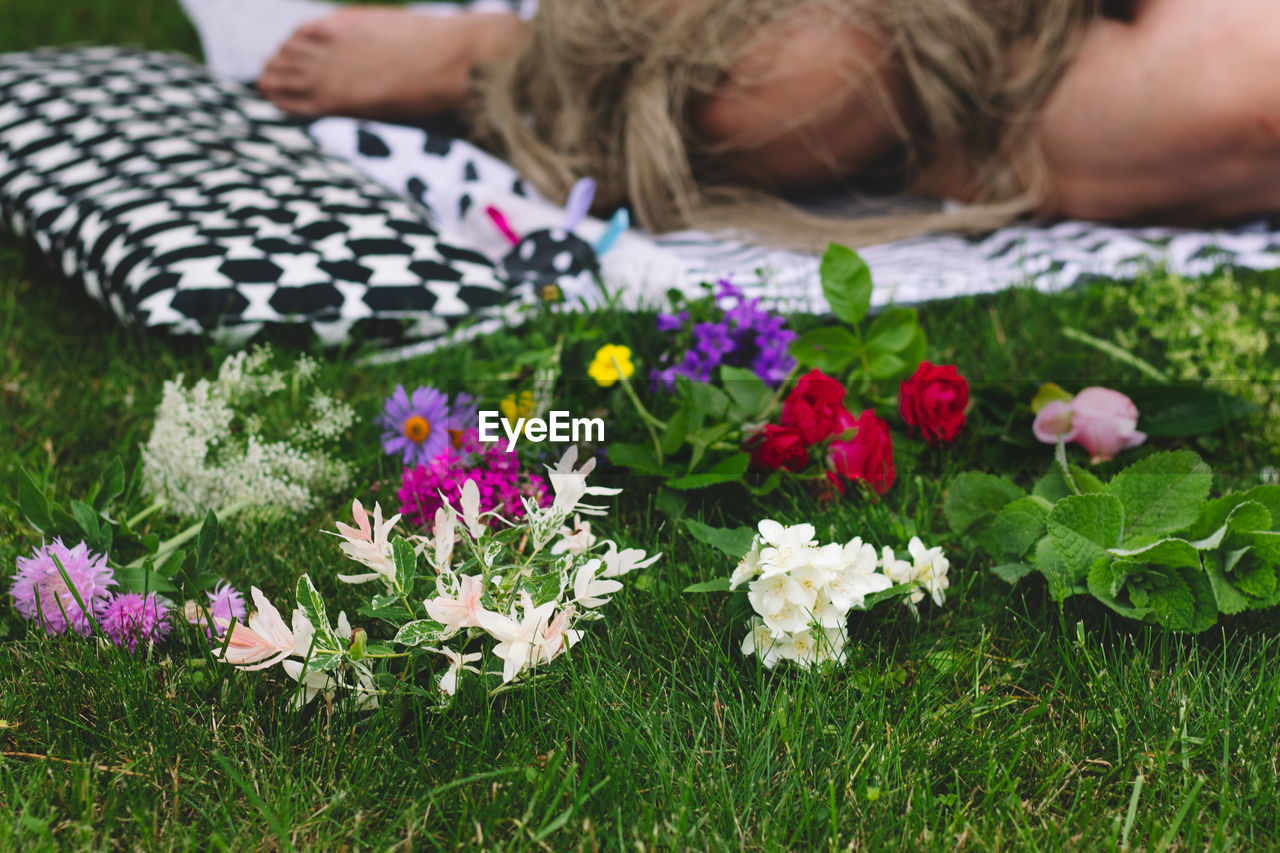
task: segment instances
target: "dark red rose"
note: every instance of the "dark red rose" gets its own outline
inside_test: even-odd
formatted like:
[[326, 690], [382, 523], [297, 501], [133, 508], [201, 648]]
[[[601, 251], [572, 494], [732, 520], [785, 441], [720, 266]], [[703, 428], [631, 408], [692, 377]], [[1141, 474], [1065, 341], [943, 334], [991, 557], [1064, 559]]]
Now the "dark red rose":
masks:
[[754, 436], [749, 443], [753, 464], [771, 470], [783, 468], [798, 472], [807, 467], [809, 460], [807, 446], [797, 430], [771, 424]]
[[865, 480], [877, 494], [886, 494], [896, 478], [892, 455], [892, 442], [887, 422], [877, 416], [873, 410], [866, 410], [852, 424], [858, 431], [851, 439], [833, 441], [829, 448], [828, 457], [833, 470], [847, 480]]
[[784, 402], [780, 419], [782, 426], [797, 430], [807, 445], [815, 444], [849, 429], [853, 422], [853, 418], [844, 405], [845, 389], [840, 382], [815, 369], [802, 377]]
[[953, 365], [935, 365], [923, 360], [914, 374], [900, 384], [900, 412], [905, 422], [920, 431], [925, 440], [935, 444], [950, 442], [960, 433], [965, 421], [965, 410], [969, 399], [968, 384]]

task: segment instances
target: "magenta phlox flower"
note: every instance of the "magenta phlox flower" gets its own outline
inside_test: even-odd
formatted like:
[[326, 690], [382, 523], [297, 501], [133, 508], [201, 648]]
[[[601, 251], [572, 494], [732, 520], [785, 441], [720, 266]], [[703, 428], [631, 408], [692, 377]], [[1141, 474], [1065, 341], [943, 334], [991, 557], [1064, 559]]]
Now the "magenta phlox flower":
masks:
[[[10, 595], [18, 612], [27, 619], [40, 621], [49, 635], [64, 634], [69, 628], [84, 637], [90, 633], [90, 614], [95, 619], [101, 616], [110, 596], [110, 588], [116, 585], [113, 572], [106, 562], [106, 556], [92, 553], [84, 541], [70, 549], [58, 537], [53, 542], [35, 549], [30, 557], [17, 557], [17, 571], [10, 586]], [[77, 602], [76, 593], [88, 610], [87, 615]], [[66, 581], [58, 569], [55, 558], [66, 572]]]
[[480, 443], [476, 431], [469, 431], [463, 435], [459, 448], [451, 448], [427, 464], [405, 469], [398, 495], [401, 502], [401, 512], [412, 524], [428, 529], [434, 524], [435, 512], [443, 503], [441, 495], [457, 508], [460, 504], [462, 488], [468, 480], [474, 482], [479, 494], [480, 513], [494, 512], [510, 520], [521, 519], [525, 513], [521, 497], [535, 498], [540, 505], [548, 505], [551, 499], [550, 491], [544, 478], [538, 474], [522, 471], [517, 454], [506, 450], [501, 443]]

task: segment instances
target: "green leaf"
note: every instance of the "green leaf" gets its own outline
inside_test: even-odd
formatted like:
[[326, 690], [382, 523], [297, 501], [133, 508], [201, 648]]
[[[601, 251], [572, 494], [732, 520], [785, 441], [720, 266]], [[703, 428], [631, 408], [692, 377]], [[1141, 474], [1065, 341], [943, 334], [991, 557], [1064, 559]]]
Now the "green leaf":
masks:
[[400, 627], [392, 642], [404, 646], [415, 647], [438, 641], [450, 632], [443, 624], [430, 619], [423, 619], [406, 623]]
[[391, 541], [395, 568], [395, 588], [403, 595], [409, 595], [416, 579], [416, 565], [417, 555], [412, 545], [402, 537], [397, 537]]
[[892, 308], [884, 311], [873, 319], [866, 333], [867, 349], [871, 352], [879, 352], [900, 354], [911, 345], [919, 328], [917, 310], [908, 308]]
[[1151, 438], [1169, 438], [1196, 436], [1215, 432], [1234, 422], [1258, 413], [1261, 409], [1257, 404], [1206, 386], [1187, 383], [1159, 385], [1136, 389], [1129, 395], [1141, 414], [1142, 429]]
[[1166, 628], [1182, 631], [1192, 631], [1195, 624], [1196, 605], [1195, 596], [1185, 579], [1175, 571], [1155, 572], [1161, 580], [1149, 590], [1148, 605], [1157, 621]]
[[991, 571], [1002, 580], [1011, 585], [1016, 584], [1018, 580], [1030, 574], [1034, 571], [1033, 567], [1024, 563], [1004, 563], [992, 567]]
[[111, 502], [124, 492], [125, 486], [124, 468], [121, 460], [118, 456], [113, 458], [106, 468], [100, 481], [100, 486], [93, 500], [93, 508], [100, 513], [104, 512]]
[[70, 504], [73, 516], [83, 534], [84, 538], [92, 550], [101, 550], [101, 546], [98, 542], [100, 535], [100, 522], [99, 517], [92, 507], [82, 502], [74, 500]]
[[1142, 567], [1103, 557], [1096, 561], [1089, 569], [1087, 579], [1089, 592], [1097, 599], [1116, 612], [1129, 618], [1143, 619], [1149, 614], [1149, 609], [1132, 603], [1127, 595], [1121, 598], [1125, 581], [1135, 570]]
[[650, 450], [635, 445], [618, 442], [608, 444], [607, 454], [610, 461], [614, 464], [628, 468], [639, 473], [663, 476], [669, 473], [660, 465]]
[[1206, 574], [1210, 582], [1215, 602], [1219, 610], [1224, 614], [1230, 615], [1242, 612], [1248, 608], [1250, 603], [1248, 597], [1238, 590], [1224, 572], [1216, 555], [1208, 555], [1204, 562]]
[[303, 574], [299, 579], [296, 586], [296, 597], [298, 606], [314, 627], [316, 636], [315, 647], [318, 651], [336, 651], [341, 649], [341, 645], [329, 621], [324, 601], [314, 586], [308, 574]]
[[1230, 576], [1233, 583], [1243, 593], [1251, 597], [1264, 599], [1269, 598], [1277, 591], [1277, 578], [1275, 566], [1255, 561], [1250, 561], [1248, 566], [1242, 570], [1238, 570]]
[[1075, 493], [1067, 481], [1062, 471], [1055, 462], [1050, 471], [1036, 481], [1032, 490], [1032, 495], [1053, 503]]
[[735, 560], [742, 558], [750, 549], [756, 533], [748, 527], [728, 528], [716, 528], [692, 519], [685, 519], [684, 524], [693, 538], [719, 550]]
[[842, 374], [860, 355], [862, 349], [860, 343], [852, 333], [845, 328], [832, 326], [816, 329], [805, 333], [790, 344], [790, 353], [801, 366], [816, 368], [830, 375]]
[[1195, 608], [1193, 617], [1187, 630], [1198, 633], [1211, 627], [1217, 622], [1218, 610], [1208, 577], [1201, 569], [1181, 568], [1176, 571], [1192, 592]]
[[52, 533], [53, 523], [48, 500], [43, 489], [38, 486], [32, 476], [27, 470], [23, 469], [19, 478], [18, 489], [18, 496], [19, 508], [33, 528], [43, 533], [48, 534]]
[[1096, 476], [1084, 468], [1072, 463], [1068, 467], [1071, 476], [1071, 480], [1081, 494], [1101, 493], [1107, 491], [1106, 485]]
[[1007, 479], [980, 472], [966, 472], [957, 476], [949, 486], [944, 504], [944, 513], [953, 531], [959, 534], [972, 534], [981, 525], [988, 523], [1009, 503], [1025, 496], [1025, 492]]
[[114, 576], [119, 586], [119, 591], [142, 594], [146, 592], [167, 593], [179, 592], [178, 587], [167, 577], [151, 568], [151, 561], [147, 559], [142, 566], [130, 567], [123, 567], [116, 570]]
[[1108, 551], [1114, 557], [1138, 563], [1176, 567], [1201, 569], [1201, 561], [1199, 552], [1193, 544], [1181, 539], [1169, 538], [1134, 549], [1113, 548]]
[[1033, 553], [1032, 565], [1046, 580], [1050, 593], [1054, 600], [1060, 602], [1070, 596], [1087, 592], [1088, 588], [1070, 574], [1065, 565], [1058, 555], [1052, 539], [1047, 536], [1038, 542]]
[[875, 353], [870, 357], [867, 370], [871, 377], [878, 379], [886, 379], [903, 373], [908, 367], [907, 363], [898, 356], [887, 352]]
[[207, 568], [219, 531], [219, 525], [216, 513], [212, 510], [208, 510], [206, 514], [197, 538], [195, 572], [202, 575]]
[[861, 257], [851, 249], [833, 243], [828, 246], [822, 258], [819, 271], [823, 292], [835, 316], [847, 323], [855, 326], [863, 320], [869, 310], [873, 287], [870, 270]]
[[1270, 531], [1257, 531], [1246, 534], [1242, 534], [1240, 538], [1247, 542], [1259, 559], [1265, 562], [1273, 564], [1280, 564], [1280, 532]]
[[996, 516], [982, 538], [988, 552], [997, 556], [1023, 557], [1046, 532], [1047, 503], [1036, 497], [1024, 497], [1007, 504]]
[[[680, 408], [668, 419], [666, 428], [662, 434], [660, 445], [662, 453], [667, 456], [677, 453], [685, 441], [688, 433], [690, 417], [688, 409]], [[628, 450], [639, 464], [620, 463], [637, 470], [654, 471], [660, 469], [658, 462], [650, 451], [630, 445], [619, 445]], [[614, 445], [610, 445], [609, 451], [610, 459], [614, 460], [613, 449]]]
[[924, 330], [917, 325], [910, 341], [897, 355], [908, 365], [919, 365], [925, 358], [927, 354], [927, 338]]
[[1192, 451], [1175, 451], [1154, 454], [1126, 468], [1111, 481], [1109, 489], [1123, 504], [1125, 521], [1124, 542], [1130, 545], [1185, 529], [1197, 520], [1212, 483], [1212, 474], [1208, 466]]
[[753, 370], [725, 365], [720, 368], [720, 378], [724, 389], [731, 399], [732, 406], [739, 416], [736, 420], [753, 421], [758, 419], [773, 401], [773, 392]]
[[730, 579], [726, 577], [705, 582], [694, 584], [684, 588], [683, 593], [717, 593], [730, 591]]
[[1057, 554], [1070, 577], [1075, 581], [1084, 580], [1090, 567], [1097, 560], [1107, 554], [1107, 550], [1120, 544], [1124, 521], [1124, 511], [1119, 500], [1113, 496], [1092, 494], [1067, 497], [1055, 504], [1046, 519], [1046, 525]]
[[719, 462], [715, 465], [698, 473], [672, 479], [666, 482], [667, 487], [683, 491], [701, 488], [741, 480], [749, 467], [750, 457], [745, 453], [738, 453]]
[[1053, 401], [1071, 402], [1075, 397], [1054, 382], [1046, 382], [1041, 387], [1031, 401], [1030, 407], [1033, 414], [1038, 414], [1046, 406]]
[[311, 655], [305, 662], [305, 668], [307, 672], [325, 672], [334, 670], [341, 664], [343, 657], [341, 649], [333, 650], [313, 650]]

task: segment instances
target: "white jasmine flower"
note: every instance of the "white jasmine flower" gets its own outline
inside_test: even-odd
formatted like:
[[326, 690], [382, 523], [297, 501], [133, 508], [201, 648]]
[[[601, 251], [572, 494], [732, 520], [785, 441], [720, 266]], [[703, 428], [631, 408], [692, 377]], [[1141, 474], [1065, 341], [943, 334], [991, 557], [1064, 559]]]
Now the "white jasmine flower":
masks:
[[830, 573], [817, 562], [809, 562], [800, 565], [790, 572], [790, 576], [799, 590], [798, 594], [791, 598], [791, 602], [812, 612], [819, 602], [819, 597], [823, 595], [824, 588], [828, 582]]
[[743, 583], [759, 576], [763, 569], [760, 553], [758, 538], [753, 541], [751, 549], [746, 553], [735, 568], [730, 579], [730, 590], [735, 589]]
[[895, 585], [912, 583], [914, 579], [915, 569], [911, 562], [897, 558], [892, 548], [885, 546], [882, 550], [881, 566], [883, 574], [891, 580]]
[[754, 610], [767, 619], [772, 614], [776, 614], [788, 605], [803, 599], [804, 590], [793, 578], [786, 574], [777, 574], [770, 576], [764, 576], [748, 583], [748, 599]]
[[[941, 547], [926, 548], [918, 537], [913, 537], [908, 544], [908, 550], [913, 559], [913, 581], [930, 594], [935, 604], [941, 607], [945, 601], [945, 590], [950, 587], [947, 575], [949, 568], [949, 561], [943, 554]], [[913, 592], [913, 601], [917, 602], [924, 596], [922, 591], [918, 599]]]
[[622, 589], [622, 584], [614, 580], [602, 579], [597, 579], [596, 574], [602, 567], [602, 560], [593, 558], [583, 565], [576, 574], [574, 582], [574, 594], [576, 603], [588, 609], [593, 609], [607, 603], [608, 599], [600, 597], [611, 595]]
[[755, 654], [760, 655], [763, 666], [772, 669], [781, 657], [781, 645], [767, 625], [758, 617], [754, 617], [751, 622], [749, 630], [741, 645], [742, 654], [749, 656]]
[[814, 540], [815, 528], [810, 524], [802, 524], [785, 527], [778, 522], [766, 519], [759, 523], [758, 528], [763, 547], [760, 554], [764, 576], [787, 572], [804, 562], [812, 559], [812, 546], [816, 544]]

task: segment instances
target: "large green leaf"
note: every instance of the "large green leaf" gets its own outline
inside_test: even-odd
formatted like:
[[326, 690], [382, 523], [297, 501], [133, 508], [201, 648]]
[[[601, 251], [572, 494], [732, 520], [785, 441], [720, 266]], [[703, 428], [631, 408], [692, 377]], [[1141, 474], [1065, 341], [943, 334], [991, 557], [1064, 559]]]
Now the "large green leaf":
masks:
[[105, 470], [93, 499], [93, 508], [98, 512], [104, 512], [107, 508], [125, 489], [125, 481], [123, 464], [118, 456], [113, 458]]
[[988, 552], [1000, 558], [1006, 557], [1021, 558], [1046, 534], [1045, 518], [1052, 505], [1042, 499], [1031, 496], [1018, 499], [1007, 504], [995, 517], [980, 538]]
[[684, 588], [683, 593], [709, 593], [730, 592], [730, 580], [727, 576], [710, 581], [694, 584]]
[[739, 453], [722, 460], [709, 468], [699, 472], [667, 481], [666, 485], [671, 488], [683, 491], [702, 488], [720, 484], [739, 481], [745, 475], [751, 459], [747, 453]]
[[1124, 584], [1129, 575], [1142, 567], [1104, 557], [1098, 559], [1089, 569], [1087, 573], [1088, 592], [1114, 611], [1129, 618], [1142, 619], [1150, 612], [1148, 608], [1135, 606], [1124, 593]]
[[41, 532], [48, 534], [52, 531], [53, 525], [49, 502], [43, 489], [38, 486], [28, 470], [23, 469], [20, 474], [18, 485], [18, 500], [20, 509], [32, 527]]
[[1190, 526], [1197, 520], [1212, 483], [1212, 470], [1194, 453], [1187, 450], [1154, 454], [1125, 469], [1110, 482], [1109, 489], [1120, 501], [1124, 508], [1124, 544], [1131, 546], [1180, 531]]
[[436, 642], [448, 634], [448, 629], [442, 624], [430, 619], [423, 619], [406, 623], [400, 627], [392, 642], [400, 645], [414, 647]]
[[1108, 552], [1114, 557], [1138, 563], [1176, 567], [1186, 567], [1199, 569], [1201, 565], [1200, 553], [1193, 544], [1181, 539], [1169, 538], [1134, 549], [1113, 548]]
[[731, 399], [733, 408], [739, 416], [738, 421], [754, 421], [760, 418], [773, 399], [773, 392], [759, 377], [753, 370], [725, 365], [720, 368], [720, 378], [726, 392]]
[[1204, 561], [1205, 571], [1210, 583], [1216, 605], [1221, 612], [1228, 615], [1242, 612], [1247, 609], [1250, 603], [1248, 597], [1238, 590], [1224, 572], [1216, 555], [1210, 555]]
[[883, 352], [900, 354], [911, 345], [918, 329], [918, 314], [915, 309], [905, 308], [890, 308], [877, 315], [870, 324], [866, 333], [867, 349], [871, 352]]
[[729, 528], [716, 528], [692, 519], [685, 519], [684, 524], [693, 538], [716, 549], [737, 560], [749, 551], [755, 535], [754, 531], [747, 527]]
[[1257, 404], [1203, 385], [1179, 384], [1153, 386], [1143, 389], [1136, 389], [1129, 395], [1141, 413], [1142, 428], [1149, 437], [1158, 438], [1185, 437], [1212, 433], [1234, 422], [1260, 412]]
[[948, 487], [943, 511], [953, 531], [960, 534], [974, 534], [979, 526], [990, 523], [1005, 506], [1025, 496], [1025, 492], [1009, 480], [989, 474], [977, 472], [966, 472], [957, 476]]
[[299, 607], [315, 629], [315, 648], [317, 652], [332, 652], [341, 650], [342, 646], [329, 621], [324, 601], [307, 574], [303, 574], [298, 580], [296, 588], [296, 597]]
[[842, 374], [861, 354], [861, 344], [853, 334], [845, 328], [832, 326], [816, 329], [805, 333], [791, 343], [789, 352], [801, 366], [816, 368], [830, 375]]
[[1100, 494], [1069, 496], [1056, 503], [1046, 518], [1046, 525], [1057, 554], [1069, 575], [1074, 581], [1082, 581], [1094, 562], [1107, 554], [1108, 549], [1116, 547], [1120, 544], [1125, 517], [1120, 501], [1112, 495]]
[[658, 462], [650, 450], [635, 445], [618, 442], [609, 443], [607, 453], [610, 461], [614, 464], [629, 468], [639, 473], [662, 476], [668, 473]]
[[1051, 596], [1059, 602], [1070, 596], [1090, 591], [1080, 580], [1072, 576], [1058, 555], [1052, 539], [1047, 536], [1038, 542], [1033, 553], [1032, 565], [1046, 580]]
[[851, 249], [835, 244], [830, 244], [823, 255], [819, 271], [823, 292], [835, 316], [851, 325], [858, 325], [869, 311], [873, 287], [869, 268], [859, 255]]

